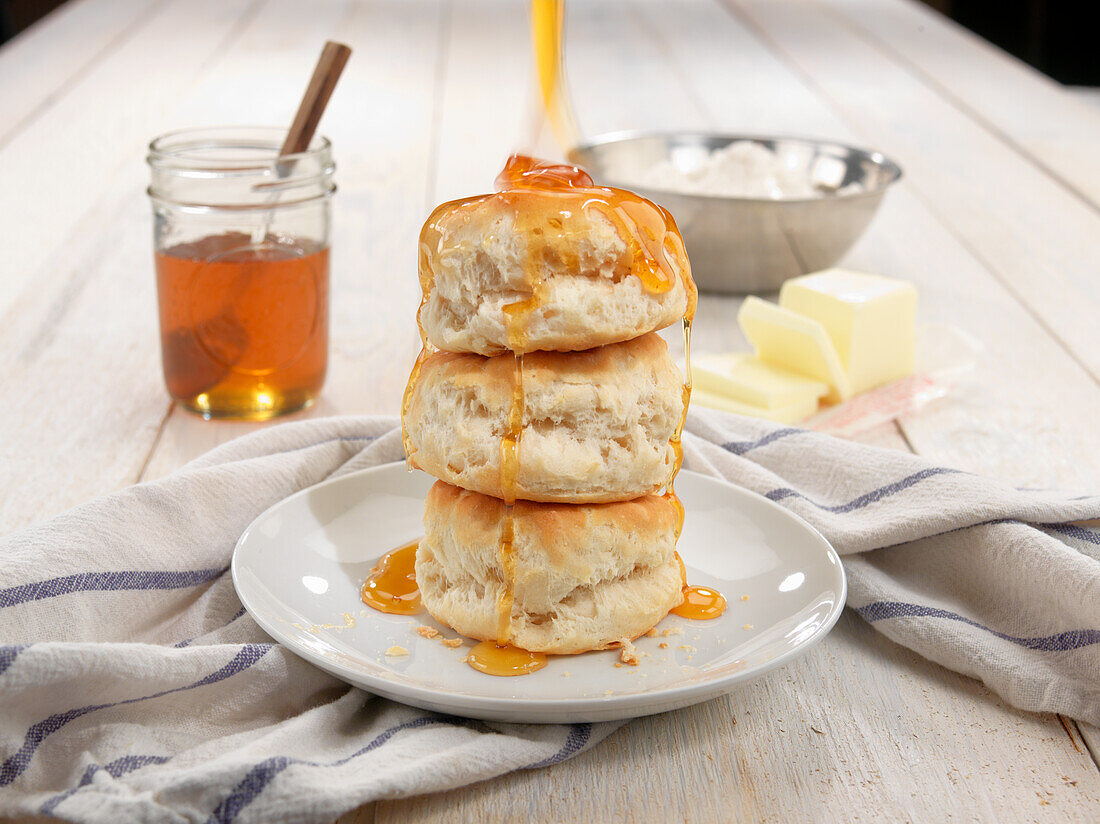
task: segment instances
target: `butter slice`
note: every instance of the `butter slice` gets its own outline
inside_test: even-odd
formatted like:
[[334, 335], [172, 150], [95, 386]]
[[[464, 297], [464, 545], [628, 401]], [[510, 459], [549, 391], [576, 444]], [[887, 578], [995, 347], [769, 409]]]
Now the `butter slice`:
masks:
[[827, 393], [829, 387], [824, 383], [771, 365], [748, 353], [727, 353], [715, 355], [699, 355], [692, 360], [692, 379], [695, 387], [708, 393], [725, 396], [740, 402], [768, 408], [805, 404], [811, 399], [814, 404]]
[[711, 408], [757, 418], [761, 418], [787, 424], [795, 424], [814, 414], [818, 408], [817, 398], [806, 396], [792, 403], [780, 406], [767, 407], [741, 402], [727, 396], [697, 389], [693, 389], [691, 397], [692, 403]]
[[915, 324], [917, 293], [912, 284], [891, 278], [836, 269], [832, 269], [788, 280], [782, 286], [779, 299], [780, 306], [815, 320], [825, 327], [855, 392], [862, 392], [913, 373], [915, 358]]
[[843, 401], [852, 396], [851, 385], [832, 342], [823, 325], [814, 319], [755, 297], [749, 296], [743, 303], [738, 316], [740, 326], [761, 361], [827, 384], [829, 389], [824, 399], [829, 402]]

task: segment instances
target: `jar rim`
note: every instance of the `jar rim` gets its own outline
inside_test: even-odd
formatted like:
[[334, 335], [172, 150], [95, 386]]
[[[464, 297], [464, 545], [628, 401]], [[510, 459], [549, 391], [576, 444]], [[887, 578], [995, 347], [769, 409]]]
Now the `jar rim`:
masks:
[[214, 172], [236, 172], [271, 169], [276, 159], [291, 160], [323, 157], [331, 151], [331, 143], [325, 135], [316, 134], [305, 151], [280, 157], [279, 152], [287, 131], [284, 127], [243, 125], [239, 126], [194, 127], [171, 131], [154, 138], [148, 145], [147, 163], [154, 168], [199, 170]]

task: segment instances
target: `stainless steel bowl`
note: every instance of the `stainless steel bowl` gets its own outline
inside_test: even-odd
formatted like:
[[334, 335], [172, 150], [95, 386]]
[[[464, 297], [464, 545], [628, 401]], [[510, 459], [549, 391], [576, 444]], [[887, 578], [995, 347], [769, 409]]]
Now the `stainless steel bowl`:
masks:
[[[775, 291], [787, 278], [833, 266], [864, 232], [889, 185], [901, 177], [901, 167], [881, 154], [826, 141], [798, 138], [734, 135], [699, 132], [621, 132], [598, 136], [569, 152], [571, 161], [588, 169], [599, 182], [636, 191], [671, 211], [683, 235], [695, 280], [701, 289], [735, 293]], [[722, 148], [735, 141], [750, 141], [798, 164], [812, 176], [825, 169], [836, 188], [857, 182], [860, 190], [808, 198], [774, 199], [679, 193], [640, 186], [629, 178], [665, 161]]]

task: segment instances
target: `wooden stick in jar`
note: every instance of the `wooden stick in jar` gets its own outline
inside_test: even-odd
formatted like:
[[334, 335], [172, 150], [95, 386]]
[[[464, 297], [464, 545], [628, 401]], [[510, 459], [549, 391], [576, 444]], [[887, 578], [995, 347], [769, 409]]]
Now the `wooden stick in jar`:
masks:
[[[308, 148], [322, 115], [352, 50], [347, 45], [327, 40], [293, 121], [280, 151], [280, 157], [300, 153]], [[286, 173], [280, 170], [281, 175]]]

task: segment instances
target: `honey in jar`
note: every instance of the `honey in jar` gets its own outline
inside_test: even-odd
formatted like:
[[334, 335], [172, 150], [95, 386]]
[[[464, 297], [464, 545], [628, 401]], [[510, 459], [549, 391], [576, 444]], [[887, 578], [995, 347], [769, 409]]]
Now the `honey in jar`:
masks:
[[162, 362], [166, 387], [173, 398], [204, 417], [261, 420], [309, 406], [322, 389], [327, 366], [329, 283], [329, 200], [334, 190], [329, 141], [319, 137], [307, 152], [278, 159], [282, 132], [276, 129], [211, 129], [176, 132], [151, 143], [149, 161], [153, 174], [149, 193], [154, 205], [155, 256]]
[[201, 414], [256, 419], [304, 407], [318, 394], [324, 382], [327, 356], [328, 251], [307, 240], [287, 239], [252, 245], [247, 235], [231, 233], [200, 238], [156, 253], [162, 357], [166, 385], [172, 397]]

